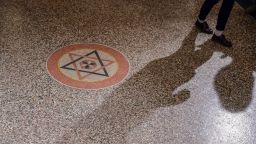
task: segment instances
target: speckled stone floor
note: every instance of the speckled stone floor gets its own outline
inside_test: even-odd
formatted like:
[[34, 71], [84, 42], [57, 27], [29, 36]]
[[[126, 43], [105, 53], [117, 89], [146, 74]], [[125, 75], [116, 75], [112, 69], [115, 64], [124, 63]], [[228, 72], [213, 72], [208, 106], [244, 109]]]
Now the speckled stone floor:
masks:
[[[194, 28], [194, 22], [199, 10], [202, 1], [174, 0], [69, 0], [62, 1], [55, 0], [0, 0], [0, 144], [138, 144], [256, 144], [256, 41], [256, 20], [244, 13], [243, 9], [236, 4], [233, 10], [225, 34], [233, 41], [234, 45], [232, 49], [227, 49], [209, 40], [211, 36], [200, 33]], [[48, 56], [58, 48], [76, 43], [97, 43], [107, 45], [116, 49], [126, 55], [130, 63], [130, 72], [128, 76], [122, 83], [108, 88], [97, 90], [79, 90], [62, 85], [51, 78], [47, 72], [46, 63]], [[217, 5], [208, 18], [210, 25], [214, 27], [219, 5]]]

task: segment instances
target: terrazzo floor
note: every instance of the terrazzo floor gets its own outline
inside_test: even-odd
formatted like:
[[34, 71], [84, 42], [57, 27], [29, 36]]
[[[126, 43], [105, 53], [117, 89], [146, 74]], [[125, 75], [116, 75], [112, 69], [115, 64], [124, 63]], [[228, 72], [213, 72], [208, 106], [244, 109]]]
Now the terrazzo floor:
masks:
[[[230, 50], [210, 41], [211, 36], [198, 32], [194, 26], [195, 19], [203, 0], [190, 1], [186, 0], [69, 0], [62, 1], [56, 0], [0, 0], [0, 144], [7, 144], [147, 144], [256, 144], [256, 138], [256, 66], [256, 19], [246, 14], [240, 6], [236, 3], [224, 34], [233, 41], [234, 46]], [[130, 64], [130, 70], [128, 76], [119, 84], [99, 90], [87, 90], [71, 88], [56, 82], [47, 72], [47, 58], [56, 50], [62, 47], [74, 44], [86, 44], [95, 43], [106, 45], [114, 48], [125, 55]], [[218, 9], [220, 5], [217, 5], [208, 18], [211, 27], [215, 26]]]

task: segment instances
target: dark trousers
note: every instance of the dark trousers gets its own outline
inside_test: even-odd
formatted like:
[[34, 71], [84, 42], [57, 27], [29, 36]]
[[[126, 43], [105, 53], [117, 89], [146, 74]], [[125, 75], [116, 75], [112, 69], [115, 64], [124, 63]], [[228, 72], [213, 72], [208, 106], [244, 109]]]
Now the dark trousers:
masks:
[[[223, 2], [219, 12], [218, 17], [216, 29], [222, 31], [225, 29], [226, 24], [228, 20], [228, 18], [230, 15], [230, 13], [233, 7], [235, 0], [223, 0]], [[201, 20], [205, 20], [207, 16], [213, 7], [213, 6], [219, 2], [219, 0], [205, 0], [205, 1], [200, 11], [199, 18]]]

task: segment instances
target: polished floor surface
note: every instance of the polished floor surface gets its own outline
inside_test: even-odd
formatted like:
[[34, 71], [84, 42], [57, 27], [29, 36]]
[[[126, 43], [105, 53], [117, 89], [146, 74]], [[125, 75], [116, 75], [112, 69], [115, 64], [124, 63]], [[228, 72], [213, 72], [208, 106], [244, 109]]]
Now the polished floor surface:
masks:
[[[230, 17], [225, 33], [228, 38], [232, 39], [234, 46], [230, 50], [210, 41], [211, 36], [200, 33], [193, 26], [202, 1], [178, 0], [67, 0], [63, 1], [55, 0], [0, 0], [0, 144], [7, 144], [147, 144], [256, 144], [256, 138], [256, 20], [245, 13], [243, 9], [237, 4], [235, 6]], [[126, 56], [130, 64], [130, 70], [126, 79], [117, 85], [99, 90], [85, 90], [68, 87], [57, 82], [48, 74], [46, 65], [48, 57], [57, 49], [74, 44], [86, 44], [88, 43], [96, 43], [115, 48]], [[215, 26], [218, 9], [220, 5], [217, 5], [208, 18], [211, 27]]]

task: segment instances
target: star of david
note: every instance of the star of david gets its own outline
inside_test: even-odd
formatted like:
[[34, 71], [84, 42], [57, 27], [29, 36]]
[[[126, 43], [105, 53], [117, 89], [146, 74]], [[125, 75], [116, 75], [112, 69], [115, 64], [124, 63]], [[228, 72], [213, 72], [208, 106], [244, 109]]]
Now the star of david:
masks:
[[109, 77], [109, 74], [106, 68], [107, 67], [114, 63], [114, 61], [102, 59], [99, 54], [96, 50], [93, 51], [85, 55], [82, 55], [71, 53], [68, 54], [71, 61], [71, 62], [68, 63], [60, 67], [63, 69], [75, 71], [77, 75], [79, 80], [82, 80], [89, 76], [93, 74], [95, 75]]

